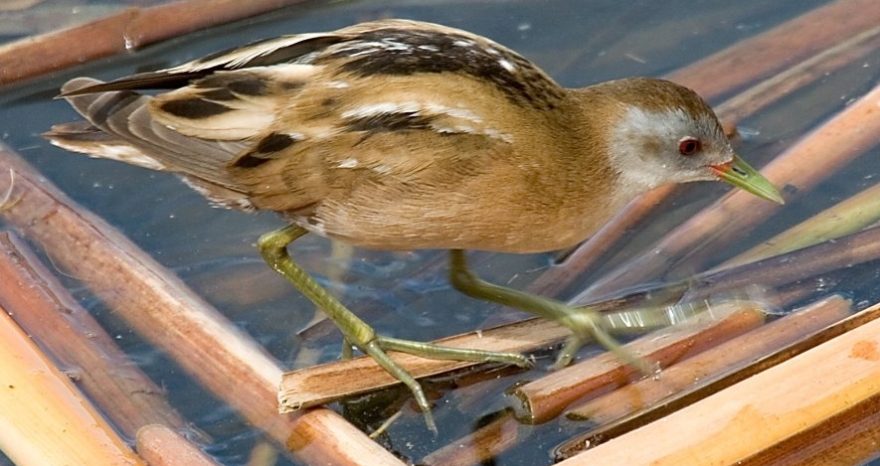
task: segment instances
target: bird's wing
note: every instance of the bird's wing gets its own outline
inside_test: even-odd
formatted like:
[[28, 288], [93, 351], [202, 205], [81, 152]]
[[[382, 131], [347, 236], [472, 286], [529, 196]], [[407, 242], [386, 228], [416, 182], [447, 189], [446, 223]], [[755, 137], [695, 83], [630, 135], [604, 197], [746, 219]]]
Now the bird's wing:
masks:
[[[160, 71], [141, 74], [106, 83], [75, 81], [66, 85], [63, 94], [96, 128], [112, 135], [117, 147], [128, 145], [142, 157], [128, 157], [129, 161], [154, 159], [156, 166], [248, 195], [260, 209], [292, 210], [311, 205], [333, 192], [348, 191], [383, 176], [390, 190], [395, 183], [418, 182], [417, 175], [440, 163], [509, 152], [515, 128], [519, 134], [531, 117], [556, 106], [565, 92], [527, 59], [485, 38], [438, 25], [398, 20], [362, 24], [329, 33], [295, 35], [267, 40]], [[144, 88], [173, 89], [150, 98], [133, 92]], [[432, 176], [443, 175], [444, 170], [433, 170]], [[68, 138], [66, 147], [77, 150]]]

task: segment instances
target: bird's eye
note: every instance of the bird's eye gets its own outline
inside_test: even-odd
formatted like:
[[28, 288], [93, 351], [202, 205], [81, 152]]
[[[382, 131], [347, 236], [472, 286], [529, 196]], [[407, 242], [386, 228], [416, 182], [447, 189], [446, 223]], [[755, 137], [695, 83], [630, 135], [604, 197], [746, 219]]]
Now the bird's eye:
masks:
[[695, 154], [701, 150], [701, 141], [696, 138], [688, 136], [683, 138], [679, 141], [679, 150], [680, 154], [686, 156], [690, 156]]

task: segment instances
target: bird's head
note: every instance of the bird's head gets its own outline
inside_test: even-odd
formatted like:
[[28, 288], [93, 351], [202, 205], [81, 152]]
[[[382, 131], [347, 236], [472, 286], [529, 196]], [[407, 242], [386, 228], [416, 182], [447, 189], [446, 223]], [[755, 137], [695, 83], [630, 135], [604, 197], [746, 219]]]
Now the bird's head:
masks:
[[620, 174], [623, 182], [649, 189], [663, 184], [707, 180], [721, 180], [768, 200], [783, 204], [783, 199], [773, 185], [762, 175], [737, 156], [712, 109], [692, 90], [665, 80], [641, 78], [609, 82], [609, 95], [613, 95], [617, 104], [616, 117], [608, 129], [607, 147], [612, 165]]

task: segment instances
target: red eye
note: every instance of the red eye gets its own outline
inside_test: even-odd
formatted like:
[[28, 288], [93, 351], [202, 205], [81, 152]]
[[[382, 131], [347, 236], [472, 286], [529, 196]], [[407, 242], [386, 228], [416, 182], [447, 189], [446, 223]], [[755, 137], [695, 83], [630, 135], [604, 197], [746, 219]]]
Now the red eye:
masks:
[[679, 142], [679, 150], [680, 154], [686, 156], [690, 156], [695, 154], [701, 150], [701, 142], [699, 139], [692, 137], [683, 137]]

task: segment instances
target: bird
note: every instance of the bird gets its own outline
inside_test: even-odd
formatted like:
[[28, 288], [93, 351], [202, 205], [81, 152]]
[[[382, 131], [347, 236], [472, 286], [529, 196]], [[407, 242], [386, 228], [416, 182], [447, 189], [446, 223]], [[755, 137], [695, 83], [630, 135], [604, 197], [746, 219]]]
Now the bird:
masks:
[[625, 78], [565, 89], [525, 57], [485, 37], [451, 27], [410, 20], [391, 19], [361, 23], [330, 32], [293, 34], [259, 41], [162, 70], [143, 72], [107, 82], [77, 77], [62, 85], [61, 94], [85, 120], [55, 125], [45, 135], [53, 144], [69, 150], [175, 174], [217, 206], [247, 211], [275, 211], [287, 221], [287, 226], [262, 235], [256, 243], [265, 261], [325, 312], [338, 326], [348, 347], [355, 346], [409, 387], [430, 428], [436, 430], [420, 383], [388, 357], [388, 351], [401, 351], [432, 358], [498, 362], [528, 367], [533, 362], [522, 354], [449, 348], [381, 335], [317, 283], [290, 255], [288, 245], [310, 232], [364, 248], [387, 250], [449, 249], [451, 285], [470, 296], [522, 308], [572, 329], [556, 365], [566, 365], [580, 346], [592, 338], [636, 366], [643, 363], [618, 345], [597, 313], [484, 281], [468, 270], [464, 251], [473, 250], [526, 254], [565, 249], [584, 241], [633, 198], [660, 185], [719, 179], [773, 202], [784, 202], [774, 186], [736, 154], [710, 106], [694, 91], [669, 81], [647, 77]]

